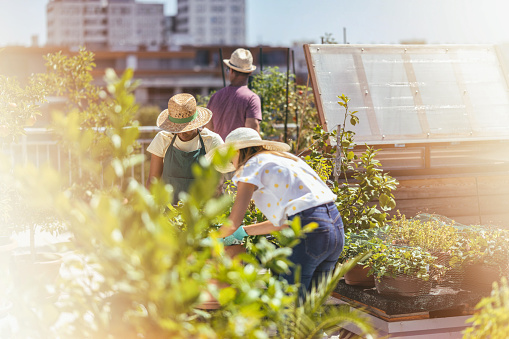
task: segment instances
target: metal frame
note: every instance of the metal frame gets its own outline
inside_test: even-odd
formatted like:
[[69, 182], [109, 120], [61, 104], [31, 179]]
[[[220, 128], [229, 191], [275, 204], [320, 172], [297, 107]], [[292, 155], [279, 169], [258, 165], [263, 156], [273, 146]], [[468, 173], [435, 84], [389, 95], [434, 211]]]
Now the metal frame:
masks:
[[[494, 53], [506, 83], [506, 92], [509, 93], [509, 79], [507, 79], [507, 67], [503, 64], [499, 50], [496, 46], [488, 45], [378, 45], [311, 45], [305, 44], [304, 48], [311, 84], [315, 93], [315, 101], [320, 123], [325, 130], [329, 130], [330, 126], [324, 111], [322, 95], [315, 70], [315, 61], [312, 53], [321, 53], [324, 49], [339, 54], [350, 54], [353, 58], [358, 79], [365, 106], [371, 133], [369, 140], [365, 140], [361, 137], [356, 138], [364, 143], [381, 145], [385, 144], [404, 143], [408, 144], [415, 143], [460, 142], [476, 140], [504, 140], [509, 139], [509, 135], [500, 135], [496, 136], [472, 132], [479, 129], [479, 125], [475, 116], [470, 96], [458, 65], [454, 61], [458, 59], [456, 55], [459, 50], [485, 51]], [[381, 132], [376, 116], [370, 89], [362, 59], [363, 54], [377, 54], [401, 54], [408, 82], [413, 94], [414, 105], [422, 132], [421, 134], [384, 136]], [[469, 118], [468, 122], [471, 128], [470, 132], [459, 133], [449, 138], [439, 134], [433, 135], [429, 126], [420, 89], [410, 57], [413, 54], [434, 54], [449, 55], [458, 86], [462, 94], [462, 99]]]

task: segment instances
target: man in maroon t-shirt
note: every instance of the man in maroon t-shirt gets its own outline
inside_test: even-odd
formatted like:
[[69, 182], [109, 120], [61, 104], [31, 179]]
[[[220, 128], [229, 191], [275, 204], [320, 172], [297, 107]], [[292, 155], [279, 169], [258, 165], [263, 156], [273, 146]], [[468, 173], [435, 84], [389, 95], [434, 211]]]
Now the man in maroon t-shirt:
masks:
[[212, 120], [205, 126], [209, 129], [219, 134], [224, 140], [230, 132], [239, 127], [249, 127], [259, 132], [259, 123], [262, 119], [261, 104], [260, 98], [247, 87], [249, 76], [256, 68], [253, 64], [253, 58], [250, 51], [240, 48], [233, 52], [230, 59], [222, 60], [228, 66], [230, 85], [216, 92], [211, 98], [207, 106], [207, 108], [213, 112]]

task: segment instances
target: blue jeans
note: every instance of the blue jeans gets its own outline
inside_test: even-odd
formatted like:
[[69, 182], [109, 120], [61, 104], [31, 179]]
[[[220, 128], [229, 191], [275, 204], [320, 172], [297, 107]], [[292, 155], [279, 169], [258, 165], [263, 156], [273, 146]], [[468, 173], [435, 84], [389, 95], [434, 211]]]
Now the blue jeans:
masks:
[[282, 276], [292, 285], [295, 281], [295, 272], [298, 265], [301, 269], [301, 288], [298, 295], [304, 300], [305, 291], [310, 291], [312, 286], [317, 284], [321, 279], [334, 269], [339, 256], [343, 249], [344, 245], [344, 231], [341, 217], [334, 202], [329, 203], [305, 210], [288, 218], [292, 220], [298, 215], [301, 219], [301, 225], [304, 226], [312, 222], [318, 223], [318, 227], [311, 232], [306, 234], [304, 239], [294, 248], [292, 254], [289, 258], [295, 265], [291, 267], [290, 273]]

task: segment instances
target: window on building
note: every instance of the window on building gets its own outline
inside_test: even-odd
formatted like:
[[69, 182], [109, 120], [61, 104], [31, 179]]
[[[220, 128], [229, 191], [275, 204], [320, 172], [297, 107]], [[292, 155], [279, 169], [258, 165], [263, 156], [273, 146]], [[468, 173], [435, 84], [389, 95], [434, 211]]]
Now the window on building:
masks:
[[225, 6], [214, 5], [210, 7], [212, 12], [221, 13], [225, 11]]
[[211, 17], [211, 23], [216, 24], [223, 24], [224, 22], [224, 18], [219, 16], [215, 16]]

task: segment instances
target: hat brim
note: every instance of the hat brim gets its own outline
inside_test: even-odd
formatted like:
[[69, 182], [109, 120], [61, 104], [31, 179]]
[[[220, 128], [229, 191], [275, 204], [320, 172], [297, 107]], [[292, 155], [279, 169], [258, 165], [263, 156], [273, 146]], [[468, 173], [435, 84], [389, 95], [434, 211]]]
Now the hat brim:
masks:
[[162, 129], [172, 133], [180, 133], [190, 131], [203, 126], [207, 124], [211, 120], [212, 116], [212, 112], [208, 109], [203, 107], [197, 107], [197, 111], [198, 113], [195, 119], [189, 122], [185, 123], [177, 123], [171, 122], [168, 118], [169, 113], [167, 108], [161, 112], [157, 119], [157, 126]]
[[250, 73], [256, 70], [256, 66], [252, 65], [251, 65], [250, 69], [243, 69], [235, 66], [230, 63], [230, 59], [223, 59], [224, 64], [228, 67], [242, 73]]
[[[217, 152], [224, 153], [231, 147], [237, 150], [249, 147], [261, 146], [265, 149], [271, 151], [286, 152], [290, 151], [291, 147], [285, 143], [275, 141], [263, 140], [242, 140], [244, 141], [228, 142], [216, 147], [206, 154], [205, 156], [207, 160], [211, 161], [211, 160]], [[236, 170], [232, 163], [222, 167], [215, 166], [217, 170], [222, 173], [227, 173], [232, 172]]]

